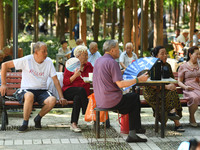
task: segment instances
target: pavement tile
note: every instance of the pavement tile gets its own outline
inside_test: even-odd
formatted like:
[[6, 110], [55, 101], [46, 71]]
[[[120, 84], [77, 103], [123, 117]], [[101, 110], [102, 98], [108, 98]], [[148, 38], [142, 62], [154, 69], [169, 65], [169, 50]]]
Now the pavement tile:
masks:
[[80, 143], [88, 143], [88, 140], [84, 138], [79, 138]]
[[42, 143], [45, 144], [51, 144], [51, 140], [49, 139], [42, 139]]
[[115, 138], [115, 141], [118, 142], [125, 142], [125, 140], [121, 138]]
[[33, 144], [42, 144], [42, 143], [41, 139], [33, 139]]
[[149, 145], [148, 147], [147, 143], [137, 143], [139, 147], [141, 147], [143, 149], [149, 149]]
[[14, 140], [14, 145], [23, 145], [23, 140]]
[[157, 137], [150, 137], [149, 139], [153, 141], [154, 142], [161, 142], [161, 140]]
[[4, 145], [4, 140], [0, 140], [0, 145]]
[[24, 140], [24, 145], [29, 145], [33, 144], [33, 141], [31, 140]]
[[139, 146], [135, 143], [129, 143], [130, 147], [134, 150], [142, 150], [140, 146]]
[[80, 141], [76, 138], [77, 139], [74, 138], [70, 138], [72, 139], [69, 139], [71, 143], [76, 144], [80, 143], [78, 142]]
[[13, 140], [5, 140], [5, 145], [13, 145], [14, 144]]
[[53, 145], [54, 144], [60, 144], [60, 142], [61, 144], [60, 139], [51, 139]]
[[70, 140], [68, 139], [61, 139], [61, 143], [64, 144], [69, 144], [70, 142]]
[[168, 142], [171, 141], [167, 138], [164, 138], [158, 137], [162, 142]]
[[150, 148], [153, 150], [155, 149], [160, 150], [160, 148], [153, 142], [148, 142], [146, 143], [149, 147]]
[[186, 141], [189, 140], [185, 137], [178, 137], [176, 138], [180, 141]]
[[169, 139], [171, 141], [180, 141], [180, 138], [179, 140], [180, 137], [167, 137], [167, 139]]

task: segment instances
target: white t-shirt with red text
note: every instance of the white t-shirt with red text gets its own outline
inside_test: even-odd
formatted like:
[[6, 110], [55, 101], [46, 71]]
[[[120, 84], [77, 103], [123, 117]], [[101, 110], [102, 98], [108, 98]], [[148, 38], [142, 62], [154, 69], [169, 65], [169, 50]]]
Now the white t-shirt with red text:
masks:
[[36, 62], [32, 54], [18, 59], [13, 60], [16, 70], [22, 70], [22, 76], [21, 85], [21, 89], [47, 89], [47, 81], [48, 77], [53, 77], [56, 75], [56, 71], [52, 62], [52, 60], [48, 57], [40, 64]]

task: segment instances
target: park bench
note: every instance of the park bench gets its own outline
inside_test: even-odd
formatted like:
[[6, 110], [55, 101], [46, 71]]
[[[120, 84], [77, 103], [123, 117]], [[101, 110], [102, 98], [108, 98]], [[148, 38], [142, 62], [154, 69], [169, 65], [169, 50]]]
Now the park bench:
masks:
[[[0, 106], [2, 121], [1, 126], [1, 130], [6, 130], [6, 125], [8, 125], [8, 119], [7, 110], [10, 109], [18, 109], [23, 108], [23, 104], [22, 106], [13, 96], [13, 94], [19, 87], [20, 89], [22, 74], [21, 72], [8, 72], [6, 77], [7, 87], [8, 87], [7, 91], [6, 96], [0, 96]], [[59, 104], [58, 100], [56, 104], [54, 107], [55, 108], [72, 108], [73, 104], [73, 101], [68, 101], [68, 105], [63, 106]], [[41, 108], [44, 106], [37, 104], [39, 103], [34, 103], [33, 106], [33, 108]]]

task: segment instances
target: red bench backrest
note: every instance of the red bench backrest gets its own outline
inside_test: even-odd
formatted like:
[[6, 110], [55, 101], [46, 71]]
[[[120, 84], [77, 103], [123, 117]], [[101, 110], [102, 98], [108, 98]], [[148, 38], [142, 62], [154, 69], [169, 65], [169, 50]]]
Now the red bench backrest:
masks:
[[15, 91], [19, 88], [21, 87], [21, 85], [22, 73], [20, 72], [8, 72], [6, 77], [7, 87], [8, 87], [6, 95], [8, 96], [12, 96]]

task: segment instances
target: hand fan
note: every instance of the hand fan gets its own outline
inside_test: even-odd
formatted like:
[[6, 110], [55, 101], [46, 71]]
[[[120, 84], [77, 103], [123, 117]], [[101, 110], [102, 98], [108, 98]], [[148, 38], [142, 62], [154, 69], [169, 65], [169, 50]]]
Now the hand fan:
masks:
[[71, 58], [67, 60], [65, 65], [66, 69], [70, 71], [70, 72], [74, 72], [76, 68], [80, 68], [81, 63], [80, 62], [78, 58], [72, 57], [74, 58]]
[[[140, 58], [131, 63], [126, 69], [123, 75], [123, 79], [126, 80], [135, 79], [136, 77], [141, 75], [146, 72], [150, 71], [154, 64], [157, 62], [158, 58], [152, 57], [142, 57], [144, 58]], [[126, 88], [125, 90], [133, 86], [133, 85], [131, 86]]]

